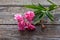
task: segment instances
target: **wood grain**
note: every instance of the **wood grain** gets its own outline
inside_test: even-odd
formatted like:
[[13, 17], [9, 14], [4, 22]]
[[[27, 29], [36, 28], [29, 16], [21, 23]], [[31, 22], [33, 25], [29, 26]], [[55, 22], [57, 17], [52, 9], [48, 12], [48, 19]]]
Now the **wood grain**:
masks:
[[[40, 3], [44, 5], [47, 5], [51, 4], [46, 1], [48, 0], [0, 0], [0, 5], [25, 5], [32, 4], [32, 3], [36, 4]], [[60, 5], [60, 0], [52, 0], [53, 2]]]
[[[60, 14], [60, 9], [57, 9], [52, 12], [56, 15], [54, 15], [56, 19], [54, 25], [47, 25], [48, 24], [50, 23], [47, 23], [46, 25], [47, 28], [43, 31], [41, 30], [41, 26], [40, 25], [36, 26], [36, 30], [34, 31], [22, 31], [24, 32], [18, 31], [17, 21], [14, 20], [13, 17], [14, 19], [14, 14], [18, 14], [16, 13], [22, 14], [27, 11], [29, 10], [33, 10], [32, 9], [28, 9], [23, 7], [0, 7], [0, 25], [1, 23], [0, 28], [0, 40], [60, 40], [60, 15], [59, 12]], [[31, 4], [32, 2], [36, 4], [39, 2], [40, 2], [44, 5], [49, 5], [49, 2], [48, 4], [46, 0], [0, 0], [0, 5], [20, 5]], [[60, 4], [60, 1], [58, 0], [51, 0], [58, 4]], [[59, 24], [59, 25], [55, 25], [58, 24]], [[59, 20], [57, 20], [58, 18]], [[5, 24], [6, 24], [6, 25], [5, 26]], [[9, 25], [10, 24], [12, 25]]]
[[48, 27], [43, 31], [45, 32], [42, 32], [40, 26], [36, 26], [36, 30], [34, 31], [22, 31], [24, 32], [18, 31], [17, 26], [18, 25], [0, 25], [0, 39], [3, 40], [59, 40], [60, 38], [60, 25], [45, 25]]
[[[18, 26], [17, 25], [13, 25], [13, 24], [17, 24], [17, 22], [13, 19], [13, 15], [2, 15], [0, 16], [1, 20], [0, 18], [1, 21], [0, 22], [2, 25], [0, 25], [0, 40], [60, 40], [60, 25], [46, 25], [47, 28], [43, 31], [41, 31], [41, 26], [40, 25], [36, 26], [36, 30], [34, 31], [22, 31], [24, 32], [18, 31]], [[58, 16], [57, 14], [56, 18]], [[5, 25], [3, 24], [7, 24], [7, 25]], [[8, 25], [8, 24], [12, 24], [10, 25]]]

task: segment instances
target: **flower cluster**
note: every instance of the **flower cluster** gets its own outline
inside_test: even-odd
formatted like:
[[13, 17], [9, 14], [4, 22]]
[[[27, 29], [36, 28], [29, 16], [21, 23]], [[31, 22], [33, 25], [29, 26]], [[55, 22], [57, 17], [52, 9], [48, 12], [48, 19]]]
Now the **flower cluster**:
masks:
[[23, 16], [19, 14], [15, 14], [14, 17], [14, 19], [18, 21], [18, 30], [22, 31], [23, 30], [35, 30], [35, 27], [32, 23], [33, 19], [35, 16], [34, 12], [32, 11], [27, 11], [29, 12], [25, 12]]

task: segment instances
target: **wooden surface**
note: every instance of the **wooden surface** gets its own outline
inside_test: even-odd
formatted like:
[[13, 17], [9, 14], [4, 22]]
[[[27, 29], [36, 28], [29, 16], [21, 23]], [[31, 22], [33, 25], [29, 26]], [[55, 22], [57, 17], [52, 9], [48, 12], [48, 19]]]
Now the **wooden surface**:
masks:
[[36, 26], [37, 28], [35, 31], [31, 32], [28, 31], [20, 32], [17, 30], [17, 25], [0, 25], [0, 40], [60, 40], [60, 25], [49, 25], [48, 24], [47, 29], [43, 30], [45, 31], [43, 33], [40, 29], [40, 26]]
[[[36, 26], [36, 30], [34, 31], [26, 31], [22, 32], [18, 31], [17, 26], [18, 28], [17, 23], [13, 18], [14, 18], [14, 14], [18, 14], [16, 13], [22, 14], [27, 11], [29, 10], [33, 10], [31, 9], [27, 9], [23, 7], [0, 7], [0, 40], [60, 40], [60, 14], [59, 13], [60, 9], [56, 9], [56, 10], [52, 12], [55, 13], [55, 17], [57, 18], [55, 21], [56, 23], [53, 24], [55, 25], [49, 25], [51, 24], [49, 23], [46, 24], [50, 24], [48, 25], [44, 24], [48, 27], [44, 30], [44, 32], [41, 31], [40, 25], [38, 26]], [[58, 19], [58, 21], [56, 20]], [[56, 15], [56, 13], [57, 13], [57, 14]], [[59, 25], [56, 25], [57, 24]]]
[[[20, 13], [18, 14], [23, 14], [25, 12], [29, 10], [33, 10], [32, 9], [28, 9], [23, 7], [14, 7], [17, 5], [25, 5], [32, 4], [32, 3], [36, 4], [40, 3], [44, 5], [50, 5], [50, 3], [49, 3], [45, 0], [0, 0], [0, 40], [60, 40], [60, 8], [53, 11], [53, 14], [55, 14], [55, 21], [54, 25], [50, 25], [50, 23], [44, 24], [48, 27], [44, 30], [44, 32], [41, 31], [40, 25], [38, 26], [36, 26], [36, 30], [32, 32], [33, 31], [26, 31], [22, 32], [18, 31], [17, 26], [18, 28], [17, 23], [14, 19], [13, 19], [15, 14]], [[53, 2], [59, 5], [60, 5], [60, 0], [52, 0]], [[1, 7], [4, 5], [9, 5], [7, 6]], [[16, 5], [12, 7], [9, 7], [13, 5]], [[48, 24], [48, 25], [47, 26], [47, 24]]]
[[[48, 27], [43, 31], [45, 32], [42, 32], [40, 26], [36, 26], [36, 30], [34, 31], [26, 31], [22, 32], [18, 31], [17, 27], [19, 26], [15, 25], [18, 23], [12, 18], [15, 16], [12, 16], [18, 12], [14, 13], [16, 10], [12, 9], [15, 11], [11, 11], [11, 9], [7, 11], [6, 12], [7, 9], [4, 10], [3, 9], [0, 13], [0, 24], [3, 24], [1, 25], [0, 26], [0, 40], [60, 40], [60, 25], [58, 22], [59, 25], [45, 25]], [[60, 14], [54, 14], [56, 15], [54, 16], [60, 18], [60, 15], [59, 17]], [[24, 13], [26, 11], [21, 12]], [[25, 8], [24, 7], [24, 9], [25, 9]], [[26, 8], [26, 10], [27, 10], [27, 9]], [[21, 9], [21, 11], [22, 11], [22, 10]], [[56, 23], [55, 22], [55, 24], [56, 24]], [[7, 25], [4, 25], [5, 24]], [[10, 24], [12, 25], [9, 25]]]
[[[0, 0], [0, 5], [25, 5], [32, 4], [32, 3], [36, 4], [40, 3], [44, 5], [48, 5], [51, 4], [46, 1], [48, 0]], [[53, 1], [55, 3], [60, 5], [60, 0], [50, 0]]]

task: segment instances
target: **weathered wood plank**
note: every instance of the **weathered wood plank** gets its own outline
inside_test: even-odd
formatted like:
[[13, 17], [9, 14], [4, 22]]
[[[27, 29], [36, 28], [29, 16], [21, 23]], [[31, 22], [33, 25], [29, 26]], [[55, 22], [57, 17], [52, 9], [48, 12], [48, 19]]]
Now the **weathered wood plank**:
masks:
[[[28, 9], [23, 7], [1, 7], [0, 10], [0, 24], [16, 24], [17, 23], [14, 19], [14, 15], [18, 13], [18, 14], [22, 14], [27, 11], [29, 10], [33, 10], [32, 9]], [[60, 16], [59, 12], [60, 14], [60, 9], [57, 9], [52, 12], [54, 13], [58, 20], [59, 18], [60, 20], [60, 18], [59, 14]], [[56, 15], [57, 15], [58, 16], [56, 16]], [[60, 22], [59, 21], [59, 23], [60, 23]]]
[[44, 30], [44, 32], [41, 31], [40, 26], [36, 26], [37, 29], [36, 30], [32, 32], [33, 31], [28, 32], [30, 31], [19, 32], [17, 29], [17, 25], [0, 25], [0, 39], [13, 40], [59, 40], [60, 38], [60, 25], [47, 25], [47, 29]]
[[19, 13], [23, 13], [29, 10], [33, 10], [31, 9], [30, 9], [22, 7], [0, 7], [0, 14], [2, 15], [3, 14], [7, 14], [5, 15], [9, 14], [13, 14], [16, 13], [14, 14]]
[[[0, 15], [4, 14], [8, 15], [6, 14], [10, 15], [18, 13], [22, 13], [21, 14], [27, 11], [32, 10], [34, 9], [30, 9], [23, 7], [0, 7]], [[57, 9], [52, 11], [54, 12], [52, 13], [60, 13], [60, 8]]]
[[[18, 21], [14, 20], [14, 14], [8, 14], [10, 15], [6, 14], [4, 16], [4, 13], [0, 15], [0, 24], [17, 24], [17, 22]], [[60, 14], [54, 14], [55, 16], [55, 22], [52, 24], [60, 24]], [[49, 21], [49, 19], [47, 17], [48, 23], [46, 24], [51, 24]]]
[[[29, 10], [33, 10], [31, 9], [27, 9], [23, 7], [11, 7], [7, 6], [9, 7], [0, 7], [0, 24], [3, 24], [1, 25], [0, 26], [0, 40], [60, 40], [60, 25], [46, 25], [47, 27], [48, 28], [43, 31], [45, 32], [42, 32], [40, 26], [36, 26], [36, 30], [32, 32], [28, 31], [20, 32], [19, 33], [17, 25], [2, 25], [5, 24], [17, 24], [17, 22], [12, 18], [15, 16], [13, 15], [17, 13], [22, 14], [27, 11]], [[0, 0], [0, 5], [26, 5], [34, 3], [35, 4], [40, 3], [44, 5], [49, 5], [49, 3], [45, 0]], [[60, 19], [60, 16], [59, 17], [57, 16], [60, 15], [59, 13], [60, 13], [59, 10], [60, 12], [60, 9], [56, 9], [58, 10], [54, 11], [54, 13], [58, 13], [58, 14], [56, 17], [59, 19]], [[60, 4], [60, 0], [51, 0], [54, 2], [58, 4], [59, 6]], [[59, 20], [57, 22], [59, 22], [60, 24]], [[54, 23], [56, 24], [58, 23]]]
[[[35, 3], [36, 4], [40, 3], [45, 5], [49, 5], [50, 4], [46, 1], [48, 0], [0, 0], [0, 5], [7, 5], [5, 4], [11, 5], [9, 4], [14, 5], [24, 5], [27, 4], [25, 5]], [[54, 3], [55, 1], [55, 3], [60, 5], [60, 0], [52, 0]]]
[[[0, 5], [0, 7], [24, 7], [26, 5]], [[51, 5], [42, 5], [45, 7], [49, 7]], [[59, 6], [60, 6], [60, 5], [59, 4]]]

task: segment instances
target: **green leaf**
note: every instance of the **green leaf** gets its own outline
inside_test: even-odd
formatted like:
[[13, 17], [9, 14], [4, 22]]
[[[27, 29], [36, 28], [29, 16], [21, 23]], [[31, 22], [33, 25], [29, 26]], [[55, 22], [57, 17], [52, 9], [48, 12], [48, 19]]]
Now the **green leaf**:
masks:
[[56, 4], [49, 0], [46, 0], [49, 2], [54, 5], [56, 5]]
[[46, 14], [51, 21], [54, 21], [54, 19], [53, 15], [48, 12], [46, 12]]
[[40, 2], [38, 6], [41, 8], [43, 9], [41, 10], [46, 10], [46, 9], [42, 4], [41, 6]]
[[49, 11], [53, 10], [57, 8], [57, 5], [56, 4], [49, 0], [46, 0], [52, 4], [49, 6]]
[[37, 17], [33, 20], [33, 24], [35, 24], [39, 23], [42, 18], [44, 17], [44, 13], [39, 14], [41, 15], [35, 16]]
[[39, 12], [39, 14], [43, 11], [39, 10], [34, 10], [36, 16], [38, 14]]
[[53, 14], [51, 14], [48, 10], [48, 15], [49, 15], [53, 18], [54, 18]]
[[37, 15], [35, 15], [34, 21], [38, 20], [40, 16], [44, 15], [41, 13], [37, 13]]
[[33, 9], [44, 10], [45, 10], [44, 6], [40, 5], [42, 4], [37, 5], [31, 4], [33, 5], [25, 5], [24, 7]]
[[39, 9], [37, 6], [33, 5], [26, 5], [23, 7], [34, 9]]
[[50, 5], [49, 7], [49, 11], [56, 9], [58, 7], [55, 5]]

